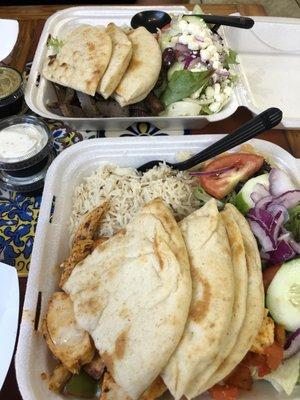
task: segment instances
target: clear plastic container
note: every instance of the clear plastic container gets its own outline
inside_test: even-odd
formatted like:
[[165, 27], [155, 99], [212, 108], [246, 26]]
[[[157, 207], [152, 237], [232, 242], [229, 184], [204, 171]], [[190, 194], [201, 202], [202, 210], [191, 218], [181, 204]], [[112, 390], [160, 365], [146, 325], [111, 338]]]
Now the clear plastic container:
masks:
[[0, 118], [4, 118], [18, 113], [21, 110], [24, 97], [24, 84], [23, 79], [19, 71], [11, 67], [0, 66]]
[[[53, 149], [53, 139], [48, 127], [41, 119], [34, 116], [25, 115], [21, 116], [13, 116], [0, 121], [0, 136], [4, 139], [0, 153], [0, 186], [5, 189], [20, 192], [29, 192], [37, 190], [43, 186], [44, 180], [47, 170], [55, 156]], [[22, 130], [25, 136], [26, 129], [31, 129], [35, 135], [33, 143], [23, 155], [25, 149], [20, 146], [21, 153], [18, 156], [18, 150], [13, 154], [14, 141], [20, 142], [22, 138]], [[12, 142], [9, 141], [9, 134], [13, 137]], [[9, 150], [5, 153], [5, 144]]]

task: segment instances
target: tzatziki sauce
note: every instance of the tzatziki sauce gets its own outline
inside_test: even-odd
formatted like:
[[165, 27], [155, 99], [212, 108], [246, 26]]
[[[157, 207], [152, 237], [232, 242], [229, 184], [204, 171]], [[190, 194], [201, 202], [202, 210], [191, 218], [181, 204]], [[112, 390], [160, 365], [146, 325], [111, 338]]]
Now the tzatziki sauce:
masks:
[[48, 137], [44, 129], [40, 126], [28, 123], [22, 123], [20, 124], [12, 125], [0, 130], [0, 160], [8, 163], [29, 158], [35, 155], [41, 151], [47, 143]]

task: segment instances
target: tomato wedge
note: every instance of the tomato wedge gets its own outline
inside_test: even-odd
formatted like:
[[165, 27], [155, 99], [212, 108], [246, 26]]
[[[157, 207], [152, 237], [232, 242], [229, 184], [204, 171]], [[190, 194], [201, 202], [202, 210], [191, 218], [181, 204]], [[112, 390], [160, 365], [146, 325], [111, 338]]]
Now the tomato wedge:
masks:
[[266, 268], [263, 271], [263, 283], [265, 291], [265, 294], [274, 277], [280, 268], [281, 266], [281, 264], [277, 264]]
[[274, 342], [271, 346], [267, 347], [264, 352], [266, 354], [267, 362], [268, 367], [273, 371], [277, 369], [280, 365], [283, 359], [283, 348], [278, 343]]
[[[207, 172], [212, 171], [211, 174], [203, 175], [198, 176], [201, 185], [207, 193], [218, 199], [221, 199], [231, 192], [240, 181], [245, 181], [249, 178], [262, 167], [264, 160], [263, 156], [247, 153], [233, 153], [235, 154], [230, 154], [214, 159], [206, 165], [202, 171]], [[224, 172], [220, 172], [221, 169], [225, 169]], [[216, 171], [216, 173], [212, 172]]]
[[234, 387], [231, 387], [227, 385], [216, 385], [211, 389], [209, 391], [213, 399], [214, 400], [236, 400], [238, 395], [238, 388]]

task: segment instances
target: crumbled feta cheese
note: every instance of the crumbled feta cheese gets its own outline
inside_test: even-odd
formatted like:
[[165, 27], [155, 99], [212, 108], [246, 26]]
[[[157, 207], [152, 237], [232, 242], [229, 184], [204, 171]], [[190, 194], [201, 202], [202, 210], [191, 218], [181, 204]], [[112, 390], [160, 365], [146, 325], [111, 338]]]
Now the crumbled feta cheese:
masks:
[[215, 95], [220, 93], [220, 84], [218, 83], [217, 82], [214, 86], [215, 91]]
[[206, 50], [201, 50], [200, 53], [201, 58], [203, 61], [207, 61], [209, 57], [209, 52]]
[[232, 92], [232, 88], [230, 86], [226, 86], [224, 89], [224, 93], [229, 97], [230, 96]]
[[218, 102], [213, 102], [213, 103], [209, 105], [209, 108], [211, 112], [215, 113], [219, 111], [221, 104]]
[[215, 94], [214, 88], [212, 86], [208, 86], [205, 91], [205, 94], [207, 98], [213, 98], [214, 96], [214, 92]]
[[220, 61], [213, 61], [212, 65], [214, 69], [218, 69], [222, 66], [221, 65]]
[[188, 43], [188, 48], [191, 50], [199, 50], [199, 44], [191, 35], [191, 37], [193, 40]]

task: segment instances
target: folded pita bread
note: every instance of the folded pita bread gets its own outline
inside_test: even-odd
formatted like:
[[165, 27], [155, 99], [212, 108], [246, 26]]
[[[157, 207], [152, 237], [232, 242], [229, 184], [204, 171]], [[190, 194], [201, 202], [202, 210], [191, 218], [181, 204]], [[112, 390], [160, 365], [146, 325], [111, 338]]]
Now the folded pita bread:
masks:
[[232, 310], [234, 298], [234, 276], [230, 248], [224, 224], [217, 208], [216, 201], [213, 199], [187, 217], [179, 224], [186, 244], [190, 260], [192, 280], [192, 300], [188, 318], [182, 338], [177, 348], [161, 375], [166, 385], [176, 400], [180, 398], [191, 390], [189, 386], [195, 377], [199, 377], [216, 358], [221, 348], [222, 342], [227, 333], [232, 317]]
[[158, 42], [152, 34], [143, 27], [140, 27], [132, 31], [128, 36], [132, 43], [132, 49], [133, 49], [131, 61], [120, 83], [115, 92], [114, 97], [121, 106], [123, 106], [136, 103], [144, 99], [154, 87], [157, 81], [160, 72], [162, 59], [161, 51]]
[[109, 35], [100, 27], [95, 27], [87, 25], [83, 25], [70, 32], [63, 41], [63, 45], [57, 55], [48, 57], [43, 69], [43, 76], [50, 81], [63, 85], [88, 94], [94, 96], [98, 85], [107, 67], [110, 60], [112, 49], [112, 43]]
[[156, 379], [174, 351], [182, 335], [187, 317], [191, 299], [191, 282], [189, 262], [185, 244], [179, 228], [169, 208], [159, 199], [155, 199], [143, 207], [129, 225], [123, 230], [95, 249], [87, 258], [76, 265], [63, 288], [70, 296], [73, 302], [75, 318], [79, 326], [90, 333], [108, 370], [117, 384], [133, 399], [137, 399], [150, 385]]
[[112, 41], [112, 53], [110, 61], [105, 73], [101, 80], [97, 90], [106, 100], [113, 93], [120, 82], [128, 66], [131, 59], [132, 53], [132, 45], [126, 34], [118, 27], [113, 23], [107, 25], [106, 31], [109, 35]]
[[221, 348], [214, 361], [198, 376], [194, 380], [190, 385], [189, 389], [186, 393], [188, 398], [192, 398], [197, 396], [204, 392], [211, 387], [209, 380], [214, 374], [233, 349], [245, 318], [248, 286], [248, 274], [247, 269], [245, 248], [242, 236], [239, 227], [230, 210], [227, 207], [221, 214], [226, 230], [231, 250], [232, 261], [234, 277], [234, 300], [232, 317], [227, 334], [225, 336]]
[[224, 379], [241, 361], [250, 349], [260, 329], [264, 315], [264, 293], [262, 279], [261, 261], [257, 244], [249, 225], [241, 213], [232, 205], [228, 204], [225, 208], [225, 212], [233, 218], [239, 227], [243, 239], [245, 250], [248, 274], [248, 279], [247, 298], [245, 319], [233, 348], [228, 356], [205, 385], [207, 390]]

